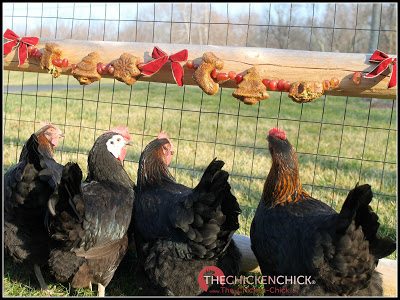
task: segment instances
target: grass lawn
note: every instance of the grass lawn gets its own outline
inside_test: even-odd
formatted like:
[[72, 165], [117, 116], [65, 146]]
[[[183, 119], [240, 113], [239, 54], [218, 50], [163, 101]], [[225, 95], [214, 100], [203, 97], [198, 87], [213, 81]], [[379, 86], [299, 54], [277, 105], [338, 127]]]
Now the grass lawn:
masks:
[[[261, 195], [263, 185], [271, 164], [270, 155], [267, 148], [266, 135], [270, 128], [278, 126], [286, 130], [288, 138], [298, 151], [301, 177], [305, 190], [339, 210], [348, 192], [358, 182], [371, 184], [375, 196], [372, 205], [380, 217], [380, 232], [395, 239], [396, 235], [397, 144], [396, 103], [391, 100], [380, 100], [370, 105], [370, 101], [357, 98], [326, 96], [308, 104], [300, 105], [293, 102], [284, 94], [270, 91], [270, 98], [254, 106], [244, 105], [231, 96], [232, 89], [224, 89], [214, 96], [207, 96], [197, 87], [140, 82], [131, 87], [109, 78], [82, 88], [73, 77], [63, 76], [53, 80], [50, 75], [7, 71], [4, 75], [3, 114], [4, 141], [3, 152], [3, 170], [16, 162], [23, 144], [33, 131], [39, 129], [41, 121], [50, 121], [58, 125], [65, 132], [65, 137], [56, 154], [56, 159], [64, 164], [71, 160], [77, 162], [86, 173], [87, 154], [97, 136], [111, 127], [119, 125], [128, 125], [135, 145], [129, 149], [125, 166], [131, 178], [135, 181], [140, 153], [147, 143], [157, 135], [161, 128], [169, 132], [175, 147], [175, 154], [172, 163], [172, 173], [180, 183], [190, 186], [196, 185], [205, 167], [215, 156], [225, 161], [225, 169], [231, 174], [230, 179], [233, 191], [242, 207], [240, 234], [249, 234], [252, 217]], [[18, 270], [7, 261], [4, 283], [6, 295], [38, 295], [37, 288], [30, 288], [30, 283], [19, 279]], [[119, 295], [120, 289], [124, 295], [133, 295], [134, 291], [119, 286], [116, 275], [111, 284], [108, 295]], [[55, 296], [68, 294], [68, 286], [54, 285]], [[84, 290], [81, 295], [89, 295], [90, 291]]]

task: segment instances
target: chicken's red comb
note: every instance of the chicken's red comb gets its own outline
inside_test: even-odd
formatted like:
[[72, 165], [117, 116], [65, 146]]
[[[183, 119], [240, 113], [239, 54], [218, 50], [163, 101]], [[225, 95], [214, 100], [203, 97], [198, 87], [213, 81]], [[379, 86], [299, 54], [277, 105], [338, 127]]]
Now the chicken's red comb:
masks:
[[157, 137], [158, 139], [162, 139], [165, 138], [169, 140], [169, 136], [168, 135], [165, 131], [161, 131], [158, 135]]
[[275, 137], [276, 137], [282, 140], [286, 140], [286, 132], [284, 130], [277, 128], [271, 128], [273, 129], [269, 130], [269, 135]]
[[162, 139], [164, 138], [168, 140], [171, 145], [172, 148], [173, 146], [172, 141], [170, 139], [168, 135], [165, 131], [162, 130], [159, 134], [158, 133], [157, 139]]
[[41, 128], [38, 130], [36, 132], [37, 135], [43, 132], [44, 132], [50, 128], [51, 128], [55, 129], [58, 134], [60, 135], [64, 134], [62, 132], [57, 126], [50, 122], [46, 121], [41, 121], [40, 124]]
[[124, 126], [118, 126], [113, 128], [106, 132], [115, 132], [119, 134], [124, 137], [127, 141], [131, 141], [131, 134], [130, 136], [128, 127]]

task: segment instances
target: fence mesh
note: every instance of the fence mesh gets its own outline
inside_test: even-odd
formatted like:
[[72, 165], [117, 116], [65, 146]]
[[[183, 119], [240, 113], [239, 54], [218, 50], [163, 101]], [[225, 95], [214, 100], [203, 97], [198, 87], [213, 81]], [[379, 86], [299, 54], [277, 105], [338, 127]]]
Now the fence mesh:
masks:
[[[62, 129], [66, 136], [55, 157], [63, 163], [73, 160], [78, 161], [82, 169], [86, 170], [87, 153], [100, 133], [122, 123], [128, 126], [136, 144], [129, 154], [125, 165], [132, 179], [136, 180], [137, 163], [142, 149], [164, 128], [170, 135], [177, 149], [171, 167], [178, 182], [191, 186], [196, 185], [206, 165], [216, 156], [226, 162], [225, 169], [229, 171], [231, 184], [243, 210], [241, 232], [248, 234], [253, 214], [261, 195], [263, 185], [271, 164], [265, 134], [271, 127], [278, 126], [286, 130], [289, 139], [298, 151], [301, 177], [304, 187], [313, 195], [339, 209], [348, 191], [358, 182], [371, 184], [375, 195], [373, 208], [378, 210], [382, 224], [381, 229], [392, 236], [396, 235], [396, 195], [397, 185], [396, 170], [397, 102], [393, 100], [325, 96], [312, 103], [299, 105], [294, 103], [284, 93], [270, 92], [271, 98], [251, 107], [242, 104], [231, 96], [232, 89], [221, 89], [216, 96], [208, 96], [197, 87], [141, 82], [129, 87], [112, 79], [105, 79], [87, 86], [80, 86], [73, 77], [65, 76], [55, 79], [48, 74], [3, 71], [3, 103], [4, 169], [17, 162], [23, 144], [33, 131], [39, 129], [41, 121], [51, 121]], [[66, 39], [212, 45], [280, 48], [332, 52], [350, 52], [371, 53], [376, 49], [396, 55], [397, 19], [397, 3], [238, 3], [3, 3], [3, 33], [8, 27], [21, 36], [37, 36], [42, 39]]]

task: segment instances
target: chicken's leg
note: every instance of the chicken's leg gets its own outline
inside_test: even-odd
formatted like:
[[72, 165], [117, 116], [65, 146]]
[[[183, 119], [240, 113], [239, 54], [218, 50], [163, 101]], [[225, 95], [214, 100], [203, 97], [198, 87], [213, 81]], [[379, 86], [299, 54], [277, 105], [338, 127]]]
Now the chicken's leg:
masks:
[[36, 264], [34, 264], [34, 272], [37, 279], [40, 285], [40, 288], [43, 290], [47, 290], [48, 288], [47, 284], [46, 284], [41, 271], [40, 267]]
[[98, 283], [98, 297], [105, 297], [105, 288], [102, 284]]

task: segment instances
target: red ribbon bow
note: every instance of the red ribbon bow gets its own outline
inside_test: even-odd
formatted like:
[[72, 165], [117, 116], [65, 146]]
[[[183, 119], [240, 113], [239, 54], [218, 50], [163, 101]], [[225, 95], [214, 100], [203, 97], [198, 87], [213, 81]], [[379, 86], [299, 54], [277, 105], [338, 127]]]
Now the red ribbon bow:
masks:
[[19, 65], [20, 67], [24, 63], [27, 58], [28, 54], [28, 49], [27, 51], [28, 45], [36, 46], [35, 45], [39, 42], [39, 38], [35, 37], [23, 37], [21, 38], [11, 30], [7, 29], [3, 36], [6, 40], [10, 40], [3, 45], [4, 56], [5, 55], [9, 54], [14, 47], [18, 47], [18, 55]]
[[188, 56], [188, 50], [186, 49], [180, 51], [176, 53], [169, 56], [157, 46], [153, 48], [152, 57], [156, 60], [154, 60], [142, 65], [140, 68], [143, 75], [148, 76], [152, 75], [159, 71], [164, 64], [168, 61], [172, 62], [171, 63], [171, 67], [174, 78], [178, 86], [183, 86], [183, 79], [184, 71], [182, 67], [179, 62], [187, 60]]
[[385, 71], [390, 65], [393, 65], [391, 73], [389, 82], [388, 87], [389, 88], [396, 86], [397, 72], [397, 58], [392, 58], [390, 57], [385, 53], [379, 50], [375, 50], [375, 51], [372, 55], [369, 60], [369, 62], [375, 62], [380, 63], [374, 69], [364, 76], [366, 78], [373, 78], [379, 75]]

